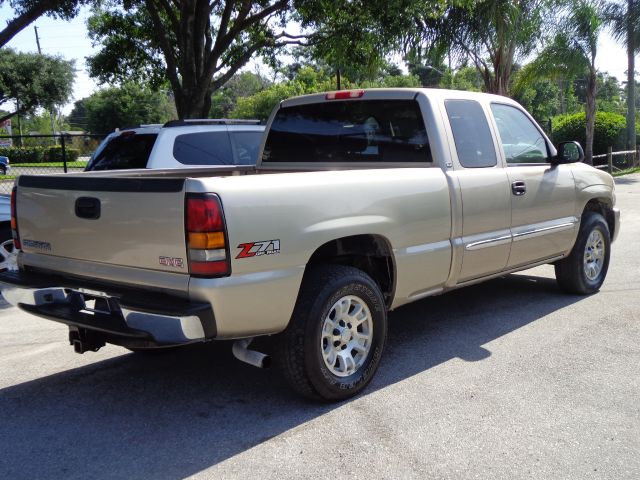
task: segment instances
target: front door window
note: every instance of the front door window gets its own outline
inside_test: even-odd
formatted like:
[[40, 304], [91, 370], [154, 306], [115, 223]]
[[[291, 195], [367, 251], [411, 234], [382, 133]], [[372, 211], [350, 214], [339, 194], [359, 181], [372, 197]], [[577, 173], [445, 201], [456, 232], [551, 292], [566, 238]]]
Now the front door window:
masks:
[[518, 109], [509, 105], [493, 103], [491, 107], [499, 132], [507, 163], [510, 164], [517, 164], [548, 163], [548, 156], [546, 142], [542, 134], [525, 114]]

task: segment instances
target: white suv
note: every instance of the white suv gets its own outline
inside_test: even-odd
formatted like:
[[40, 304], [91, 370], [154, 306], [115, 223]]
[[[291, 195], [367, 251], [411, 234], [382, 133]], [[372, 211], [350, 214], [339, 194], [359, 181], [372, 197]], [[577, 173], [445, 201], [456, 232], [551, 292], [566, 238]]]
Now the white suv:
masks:
[[265, 127], [256, 120], [204, 119], [202, 120], [175, 120], [162, 125], [147, 125], [115, 131], [102, 142], [89, 161], [86, 170], [104, 170], [146, 168], [172, 168], [199, 167], [211, 165], [255, 165]]

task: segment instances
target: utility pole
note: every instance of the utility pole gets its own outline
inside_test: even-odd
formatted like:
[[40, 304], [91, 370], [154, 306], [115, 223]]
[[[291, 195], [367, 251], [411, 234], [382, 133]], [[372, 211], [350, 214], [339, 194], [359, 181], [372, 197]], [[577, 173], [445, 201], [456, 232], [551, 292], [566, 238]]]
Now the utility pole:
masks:
[[[55, 138], [55, 115], [53, 111], [49, 111], [50, 115], [52, 128], [52, 135], [54, 135], [54, 145], [58, 143], [57, 142]], [[40, 41], [38, 33], [38, 27], [34, 25], [34, 29], [35, 33], [37, 47], [39, 55], [42, 55]], [[52, 109], [54, 108], [53, 106]]]
[[42, 55], [41, 49], [38, 32], [38, 27], [36, 26], [34, 26], [35, 33], [37, 46], [38, 51], [39, 55]]

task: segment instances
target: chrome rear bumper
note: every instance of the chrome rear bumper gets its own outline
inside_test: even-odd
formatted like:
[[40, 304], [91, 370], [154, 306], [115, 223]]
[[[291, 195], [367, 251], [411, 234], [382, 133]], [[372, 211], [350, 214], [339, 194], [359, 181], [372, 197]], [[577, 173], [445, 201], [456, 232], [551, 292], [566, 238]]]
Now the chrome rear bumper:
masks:
[[54, 283], [54, 278], [22, 272], [0, 273], [0, 289], [7, 302], [29, 313], [80, 329], [85, 329], [102, 335], [106, 342], [141, 348], [159, 346], [187, 344], [214, 338], [216, 334], [215, 322], [211, 305], [207, 303], [192, 302], [165, 294], [134, 289], [115, 291], [94, 286], [80, 288], [81, 281], [65, 281], [63, 285]]

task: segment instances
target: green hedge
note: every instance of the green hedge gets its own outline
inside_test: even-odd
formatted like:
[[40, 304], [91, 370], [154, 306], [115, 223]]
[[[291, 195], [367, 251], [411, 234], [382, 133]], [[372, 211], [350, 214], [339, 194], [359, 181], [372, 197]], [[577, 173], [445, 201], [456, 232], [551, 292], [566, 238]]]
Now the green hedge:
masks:
[[[593, 151], [593, 155], [606, 154], [609, 146], [613, 147], [614, 151], [625, 150], [625, 136], [626, 121], [625, 117], [619, 114], [608, 112], [597, 112], [595, 120]], [[585, 112], [575, 114], [559, 116], [553, 118], [553, 139], [556, 144], [563, 141], [570, 141], [575, 140], [584, 146], [586, 142], [586, 121]]]
[[[45, 155], [45, 162], [63, 162], [62, 147], [58, 146], [53, 147], [49, 147]], [[71, 148], [65, 147], [66, 155], [66, 162], [74, 162], [78, 159], [80, 154], [80, 150], [75, 148]]]
[[7, 156], [12, 164], [27, 163], [40, 163], [44, 161], [44, 157], [45, 147], [0, 147], [0, 156]]
[[[53, 162], [63, 162], [62, 149], [59, 145], [54, 147], [0, 147], [0, 156], [7, 156], [12, 164]], [[77, 161], [80, 151], [74, 148], [66, 148], [66, 156], [67, 162], [72, 162]]]

